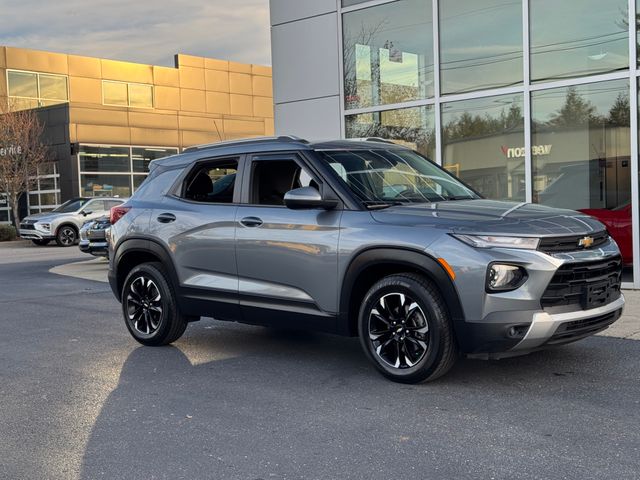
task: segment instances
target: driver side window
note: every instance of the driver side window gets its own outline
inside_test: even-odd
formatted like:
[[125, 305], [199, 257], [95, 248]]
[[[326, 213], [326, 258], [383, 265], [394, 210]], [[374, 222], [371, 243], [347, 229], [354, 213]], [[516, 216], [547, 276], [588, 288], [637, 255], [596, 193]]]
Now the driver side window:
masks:
[[319, 184], [309, 172], [292, 159], [271, 159], [269, 160], [254, 160], [253, 165], [251, 179], [251, 194], [250, 203], [257, 205], [261, 205], [284, 206], [284, 195], [291, 190], [298, 188], [310, 186], [319, 189]]

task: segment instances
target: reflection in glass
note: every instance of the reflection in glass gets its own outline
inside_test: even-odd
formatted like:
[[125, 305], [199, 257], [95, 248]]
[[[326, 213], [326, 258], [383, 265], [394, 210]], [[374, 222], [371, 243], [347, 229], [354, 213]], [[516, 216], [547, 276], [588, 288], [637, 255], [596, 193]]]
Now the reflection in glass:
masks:
[[346, 138], [361, 138], [376, 137], [388, 139], [416, 150], [429, 158], [434, 159], [435, 141], [434, 112], [432, 106], [418, 107], [346, 116]]
[[153, 108], [153, 89], [151, 85], [135, 84], [129, 84], [129, 106], [134, 107], [149, 108]]
[[628, 66], [628, 0], [562, 0], [531, 0], [530, 5], [531, 67], [531, 77], [533, 81], [540, 81], [588, 75], [623, 69]]
[[[533, 155], [533, 180], [534, 200], [545, 205], [581, 210], [599, 219], [608, 225], [612, 222], [627, 222], [628, 226], [622, 229], [611, 229], [610, 233], [620, 245], [631, 244], [630, 190], [631, 186], [629, 85], [627, 80], [616, 80], [579, 86], [546, 90], [532, 93], [532, 144], [543, 146], [545, 150]], [[632, 261], [631, 249], [624, 253], [626, 264]]]
[[65, 76], [55, 75], [41, 74], [39, 75], [40, 93], [40, 98], [44, 99], [61, 101], [65, 102], [68, 100], [67, 79]]
[[130, 168], [129, 147], [117, 147], [81, 145], [79, 153], [80, 163], [80, 170], [84, 172], [129, 172]]
[[109, 105], [119, 105], [126, 106], [128, 105], [128, 101], [127, 84], [122, 82], [103, 81], [103, 100], [104, 104]]
[[132, 152], [133, 172], [141, 172], [147, 173], [149, 170], [149, 163], [153, 160], [176, 154], [179, 152], [174, 148], [139, 148], [133, 147]]
[[38, 97], [37, 75], [34, 73], [7, 71], [8, 81], [8, 92], [9, 96], [28, 97], [37, 99]]
[[343, 7], [347, 7], [355, 5], [366, 2], [371, 0], [342, 0], [342, 5]]
[[487, 198], [518, 201], [524, 201], [526, 196], [525, 173], [523, 94], [517, 94], [454, 102], [442, 105], [443, 165], [449, 170]]
[[130, 184], [131, 176], [129, 175], [90, 174], [81, 174], [81, 195], [86, 197], [99, 196], [110, 196], [129, 197], [131, 194], [131, 188]]
[[431, 0], [402, 0], [347, 13], [343, 15], [345, 103], [347, 109], [395, 103], [427, 98], [433, 96], [433, 30]]
[[440, 2], [440, 52], [442, 92], [446, 94], [513, 85], [522, 83], [523, 77], [522, 48], [522, 5], [520, 1], [506, 0], [459, 0]]

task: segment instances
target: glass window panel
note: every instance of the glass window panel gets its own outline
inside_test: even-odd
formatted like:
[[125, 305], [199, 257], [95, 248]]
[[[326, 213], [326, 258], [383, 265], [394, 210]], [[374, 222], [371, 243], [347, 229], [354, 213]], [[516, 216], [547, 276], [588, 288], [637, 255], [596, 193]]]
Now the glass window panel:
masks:
[[115, 82], [103, 81], [103, 100], [104, 104], [111, 105], [120, 105], [127, 106], [128, 104], [127, 84], [122, 82]]
[[16, 96], [23, 97], [38, 98], [37, 74], [33, 73], [9, 71], [7, 72], [8, 80], [8, 90], [9, 96]]
[[522, 1], [506, 0], [457, 0], [440, 2], [440, 52], [442, 92], [446, 94], [513, 85], [523, 82], [522, 39]]
[[49, 177], [45, 178], [41, 177], [39, 179], [39, 189], [42, 190], [54, 190], [56, 189], [56, 185], [55, 178]]
[[134, 193], [138, 189], [147, 177], [146, 175], [134, 175], [133, 178]]
[[371, 0], [342, 0], [342, 6], [344, 7], [348, 7], [369, 1]]
[[130, 168], [129, 147], [123, 147], [93, 146], [81, 145], [79, 153], [80, 161], [80, 170], [84, 172], [129, 172]]
[[525, 183], [525, 165], [523, 99], [522, 94], [517, 94], [454, 102], [442, 105], [443, 166], [487, 198], [518, 201], [524, 201], [526, 196]]
[[9, 222], [9, 211], [7, 210], [0, 210], [0, 222]]
[[145, 173], [149, 171], [149, 163], [153, 160], [176, 154], [179, 152], [174, 148], [164, 148], [160, 147], [148, 148], [138, 148], [134, 147], [132, 150], [133, 172], [138, 172]]
[[403, 102], [433, 97], [433, 30], [431, 1], [421, 0], [404, 0], [343, 14], [344, 52], [345, 104], [347, 109]]
[[40, 90], [40, 98], [51, 100], [68, 101], [67, 78], [59, 75], [53, 75], [39, 74]]
[[29, 194], [29, 199], [28, 197], [29, 205], [29, 206], [33, 207], [38, 206], [40, 205], [40, 201], [39, 196], [36, 192], [35, 194]]
[[610, 227], [615, 224], [620, 228], [611, 228], [610, 233], [620, 244], [629, 246], [624, 254], [627, 265], [633, 261], [630, 248], [631, 228], [631, 185], [629, 85], [626, 79], [579, 86], [532, 92], [532, 144], [538, 146], [538, 151], [533, 150], [533, 181], [534, 201], [551, 206], [583, 211], [599, 219]]
[[153, 89], [151, 85], [129, 84], [129, 106], [134, 107], [153, 108]]
[[434, 159], [435, 143], [434, 111], [432, 106], [426, 106], [347, 116], [346, 120], [346, 138], [357, 138], [378, 137], [388, 139], [407, 146], [432, 159]]
[[562, 0], [531, 0], [530, 5], [531, 65], [531, 76], [533, 81], [540, 81], [581, 76], [623, 69], [628, 66], [628, 0]]
[[40, 195], [40, 199], [41, 205], [49, 205], [53, 206], [58, 205], [59, 202], [57, 193], [43, 193], [41, 194]]
[[129, 175], [90, 174], [81, 174], [81, 196], [112, 196], [129, 197], [131, 194], [131, 188], [130, 184], [131, 176]]

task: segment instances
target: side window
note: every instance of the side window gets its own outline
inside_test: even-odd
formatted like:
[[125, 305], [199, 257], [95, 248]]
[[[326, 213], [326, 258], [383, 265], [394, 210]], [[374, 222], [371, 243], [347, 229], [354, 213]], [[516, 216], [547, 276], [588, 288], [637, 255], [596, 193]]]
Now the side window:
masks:
[[108, 200], [109, 201], [105, 201], [105, 210], [110, 210], [112, 207], [117, 206], [122, 204], [124, 202], [120, 201]]
[[204, 163], [195, 168], [186, 179], [183, 189], [185, 199], [205, 203], [232, 203], [236, 181], [238, 162], [236, 159], [226, 159], [217, 161]]
[[308, 171], [300, 166], [293, 159], [254, 160], [251, 179], [251, 198], [250, 203], [260, 205], [269, 205], [280, 206], [284, 205], [284, 197], [287, 192], [293, 189], [308, 186], [312, 186], [317, 189], [320, 188], [318, 184]]
[[96, 213], [101, 212], [105, 210], [105, 202], [102, 200], [92, 200], [85, 206], [83, 210], [86, 212], [92, 211], [90, 212]]

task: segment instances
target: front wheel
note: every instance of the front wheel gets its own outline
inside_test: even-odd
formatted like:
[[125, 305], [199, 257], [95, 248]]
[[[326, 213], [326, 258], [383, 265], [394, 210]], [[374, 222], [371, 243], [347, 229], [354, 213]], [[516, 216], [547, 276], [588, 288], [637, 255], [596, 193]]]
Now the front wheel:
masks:
[[382, 374], [394, 381], [405, 383], [414, 383], [433, 380], [443, 375], [452, 367], [457, 357], [457, 351], [451, 324], [444, 301], [435, 286], [427, 279], [419, 275], [408, 273], [388, 276], [377, 282], [366, 295], [360, 309], [358, 321], [360, 341], [366, 354]]
[[75, 229], [70, 226], [66, 225], [59, 228], [56, 237], [56, 242], [58, 246], [63, 247], [69, 247], [75, 244], [77, 238], [77, 234]]
[[125, 323], [130, 333], [139, 343], [149, 346], [158, 346], [170, 344], [182, 336], [187, 326], [187, 318], [180, 313], [177, 306], [175, 293], [169, 282], [166, 272], [162, 264], [154, 262], [139, 265], [130, 272], [125, 281], [122, 292], [122, 306]]

